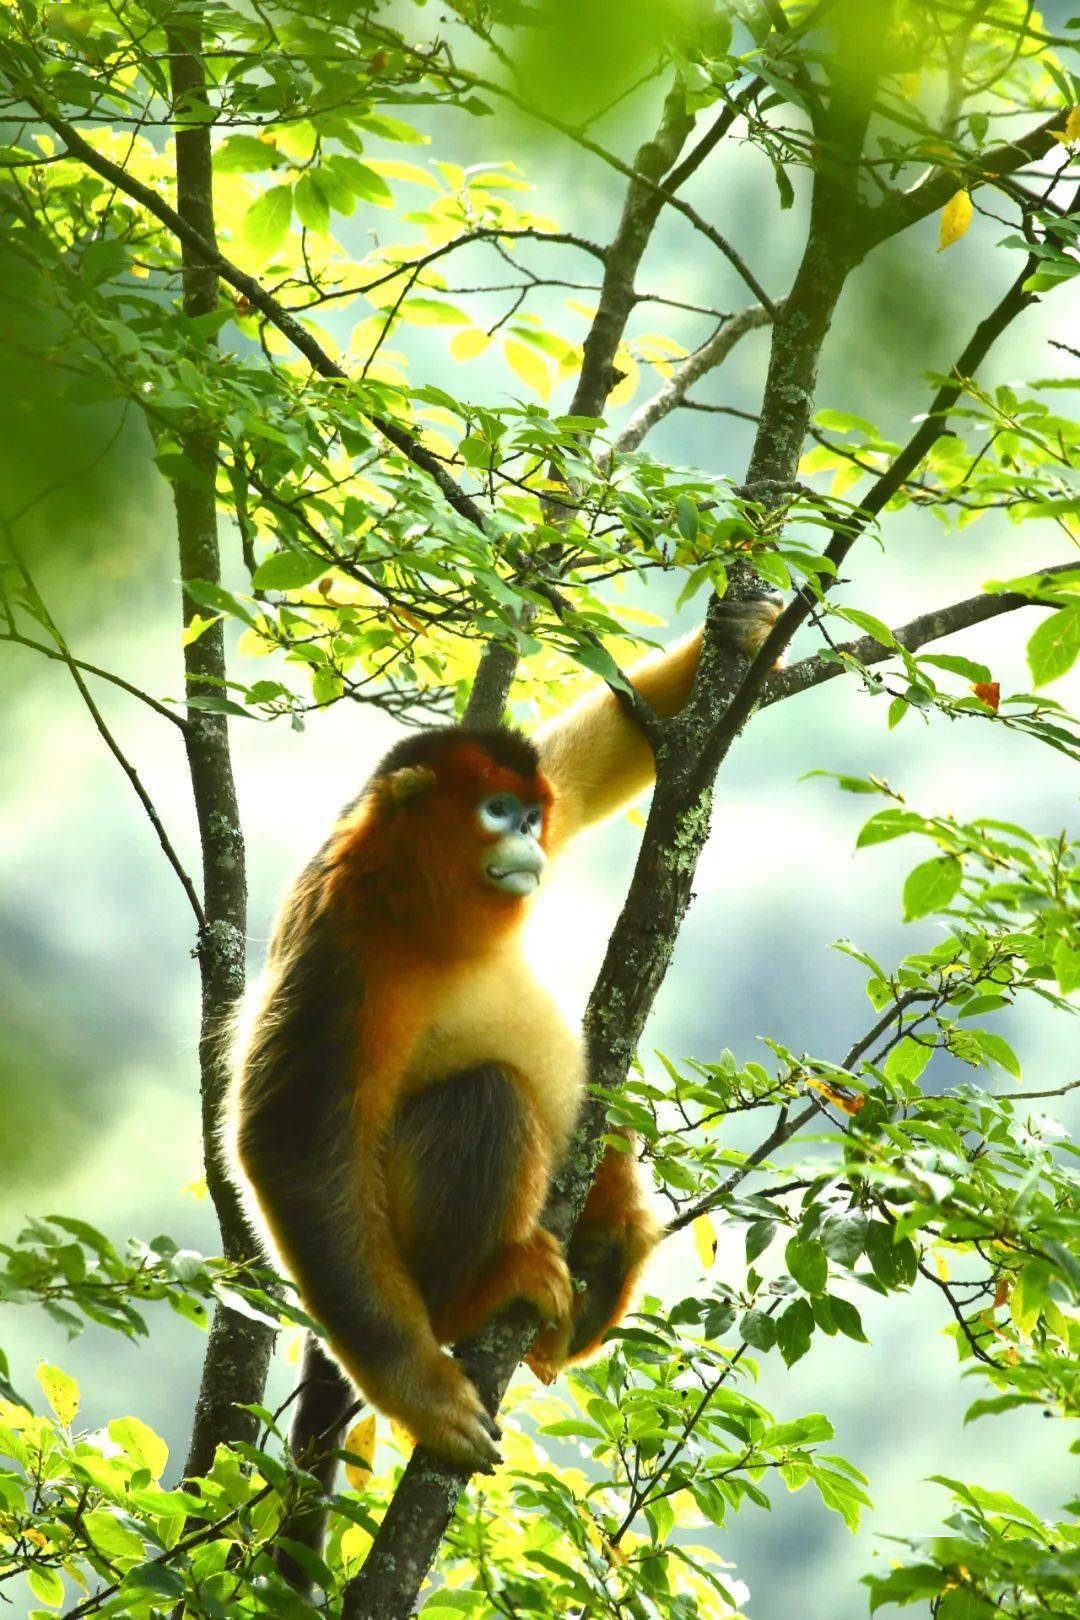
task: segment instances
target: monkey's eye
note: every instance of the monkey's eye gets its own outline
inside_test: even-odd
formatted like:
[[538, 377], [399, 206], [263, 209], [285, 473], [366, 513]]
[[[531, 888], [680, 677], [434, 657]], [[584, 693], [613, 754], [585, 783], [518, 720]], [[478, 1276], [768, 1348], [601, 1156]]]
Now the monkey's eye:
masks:
[[543, 820], [543, 813], [541, 807], [537, 806], [531, 806], [526, 814], [526, 824], [530, 833], [534, 835], [538, 835], [541, 829]]
[[513, 824], [520, 812], [517, 800], [510, 795], [496, 795], [484, 801], [479, 805], [479, 815], [481, 823], [489, 830], [495, 831], [502, 830]]

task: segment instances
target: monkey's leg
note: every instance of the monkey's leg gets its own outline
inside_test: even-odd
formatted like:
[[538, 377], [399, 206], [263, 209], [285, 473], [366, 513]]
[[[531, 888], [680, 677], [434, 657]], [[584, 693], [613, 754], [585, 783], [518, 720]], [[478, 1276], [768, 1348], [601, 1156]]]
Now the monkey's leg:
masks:
[[659, 1226], [645, 1202], [640, 1173], [634, 1154], [608, 1146], [568, 1249], [570, 1271], [578, 1289], [570, 1313], [536, 1339], [527, 1361], [541, 1381], [551, 1382], [563, 1364], [589, 1356], [598, 1348], [605, 1333], [625, 1315], [645, 1261], [659, 1237]]
[[[323, 1498], [332, 1494], [338, 1462], [333, 1453], [342, 1446], [348, 1416], [358, 1403], [354, 1388], [335, 1362], [324, 1352], [316, 1335], [307, 1334], [290, 1434], [290, 1450], [297, 1463], [317, 1479]], [[281, 1534], [318, 1553], [322, 1547], [328, 1513], [324, 1500], [315, 1500], [291, 1516], [281, 1527]], [[277, 1563], [281, 1572], [297, 1590], [307, 1594], [313, 1584], [284, 1548], [278, 1550]]]
[[511, 1298], [533, 1300], [545, 1320], [565, 1315], [572, 1295], [566, 1263], [556, 1239], [537, 1225], [550, 1177], [551, 1157], [547, 1139], [518, 1083], [501, 1066], [489, 1063], [442, 1080], [409, 1098], [398, 1118], [390, 1170], [396, 1222], [406, 1256], [430, 1310], [437, 1337], [448, 1343], [469, 1335]]
[[435, 1337], [425, 1303], [401, 1251], [391, 1218], [386, 1161], [400, 1092], [400, 1075], [359, 1071], [349, 1029], [329, 1044], [323, 1023], [317, 1024], [312, 1049], [319, 1061], [302, 1062], [294, 1045], [280, 1055], [271, 1045], [261, 1065], [250, 1064], [244, 1076], [237, 1135], [238, 1154], [276, 1244], [310, 1312], [327, 1327], [330, 1349], [372, 1404], [402, 1422], [417, 1439], [460, 1468], [490, 1470], [498, 1459], [497, 1430], [464, 1370], [443, 1353]]

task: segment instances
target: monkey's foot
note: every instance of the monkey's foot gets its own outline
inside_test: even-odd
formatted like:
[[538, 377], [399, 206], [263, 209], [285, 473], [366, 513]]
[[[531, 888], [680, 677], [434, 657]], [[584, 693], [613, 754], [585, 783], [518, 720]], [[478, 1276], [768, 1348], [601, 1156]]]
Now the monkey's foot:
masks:
[[397, 1401], [394, 1413], [418, 1442], [452, 1465], [465, 1471], [491, 1473], [502, 1459], [497, 1444], [502, 1434], [472, 1383], [451, 1358], [441, 1355], [425, 1372], [422, 1388], [414, 1389]]

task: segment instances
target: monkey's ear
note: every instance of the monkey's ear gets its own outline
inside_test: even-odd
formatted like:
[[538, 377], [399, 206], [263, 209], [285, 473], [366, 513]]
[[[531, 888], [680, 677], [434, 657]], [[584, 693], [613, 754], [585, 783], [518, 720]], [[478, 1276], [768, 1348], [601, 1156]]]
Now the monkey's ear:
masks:
[[435, 786], [436, 775], [430, 768], [419, 766], [412, 766], [402, 768], [392, 773], [386, 781], [386, 790], [393, 804], [402, 805], [421, 796]]

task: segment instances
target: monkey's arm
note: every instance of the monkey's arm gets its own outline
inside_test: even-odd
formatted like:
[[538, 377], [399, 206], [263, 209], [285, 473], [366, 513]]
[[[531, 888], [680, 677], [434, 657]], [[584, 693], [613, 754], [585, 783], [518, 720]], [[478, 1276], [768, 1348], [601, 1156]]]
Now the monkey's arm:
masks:
[[[644, 792], [654, 780], [655, 766], [651, 745], [607, 688], [592, 692], [539, 730], [535, 738], [544, 774], [551, 780], [556, 796], [549, 842], [556, 848], [592, 823], [606, 819]], [[701, 628], [668, 648], [643, 660], [628, 672], [633, 685], [654, 712], [667, 718], [679, 712], [689, 697], [700, 654]], [[748, 656], [757, 650], [781, 611], [776, 597], [758, 597], [744, 603], [725, 604], [724, 625], [731, 645]]]
[[[422, 1298], [400, 1255], [391, 1221], [385, 1171], [386, 1147], [401, 1089], [389, 1042], [370, 1026], [375, 1011], [364, 1008], [346, 946], [332, 916], [310, 917], [272, 970], [277, 975], [241, 1060], [235, 1133], [237, 1159], [272, 1239], [308, 1310], [326, 1327], [331, 1351], [364, 1394], [421, 1440], [461, 1466], [490, 1468], [497, 1457], [493, 1427], [470, 1381], [437, 1344]], [[387, 1030], [396, 1015], [388, 1006], [378, 1010]], [[378, 1049], [388, 1054], [377, 1064], [370, 1054]]]

